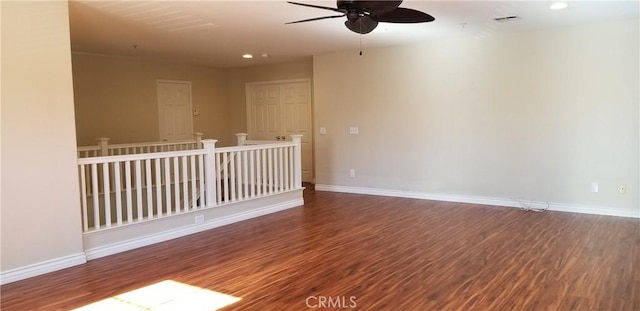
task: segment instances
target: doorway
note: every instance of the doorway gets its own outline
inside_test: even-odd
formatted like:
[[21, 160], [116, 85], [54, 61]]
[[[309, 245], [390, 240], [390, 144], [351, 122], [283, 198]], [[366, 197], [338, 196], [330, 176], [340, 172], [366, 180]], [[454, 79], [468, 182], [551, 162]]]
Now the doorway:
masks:
[[157, 80], [157, 95], [159, 119], [159, 136], [161, 141], [167, 141], [188, 140], [192, 139], [193, 127], [192, 111], [191, 88], [191, 82], [185, 81]]
[[310, 79], [302, 79], [294, 80], [253, 83], [246, 84], [247, 114], [247, 126], [250, 139], [272, 141], [285, 139], [290, 140], [289, 134], [302, 134], [302, 181], [307, 182], [313, 182], [313, 147], [311, 97]]

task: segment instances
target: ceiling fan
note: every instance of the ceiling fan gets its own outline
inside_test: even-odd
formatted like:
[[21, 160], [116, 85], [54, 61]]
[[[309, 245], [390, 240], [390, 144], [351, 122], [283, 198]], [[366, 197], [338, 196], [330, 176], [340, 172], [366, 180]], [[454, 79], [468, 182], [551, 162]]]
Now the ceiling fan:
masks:
[[374, 30], [377, 26], [379, 22], [400, 23], [415, 23], [430, 22], [436, 19], [430, 15], [420, 11], [404, 8], [398, 8], [403, 1], [361, 1], [357, 0], [345, 1], [338, 0], [336, 8], [287, 1], [291, 4], [321, 9], [328, 10], [340, 13], [342, 15], [336, 15], [326, 16], [290, 22], [285, 24], [290, 24], [314, 21], [318, 20], [345, 17], [346, 16], [345, 26], [352, 31], [361, 34], [366, 34]]

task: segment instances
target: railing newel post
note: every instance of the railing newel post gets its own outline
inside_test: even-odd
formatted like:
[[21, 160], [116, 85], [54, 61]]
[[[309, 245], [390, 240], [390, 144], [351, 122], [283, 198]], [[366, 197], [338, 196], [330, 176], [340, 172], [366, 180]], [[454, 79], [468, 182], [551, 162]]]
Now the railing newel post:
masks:
[[236, 134], [235, 134], [237, 138], [237, 146], [244, 146], [246, 143], [247, 138], [248, 134], [246, 133], [238, 133]]
[[210, 139], [202, 140], [203, 147], [207, 152], [204, 157], [205, 187], [205, 199], [206, 207], [212, 207], [216, 205], [216, 186], [215, 182], [216, 178], [215, 157], [215, 145], [218, 140]]
[[195, 133], [193, 135], [196, 142], [196, 149], [200, 148], [201, 146], [202, 139], [203, 135], [203, 133], [199, 132]]
[[301, 139], [304, 135], [298, 134], [290, 135], [292, 141], [295, 145], [294, 150], [294, 176], [293, 174], [294, 180], [294, 185], [296, 189], [302, 187], [302, 176], [301, 172], [302, 168], [301, 163]]
[[109, 156], [108, 151], [108, 142], [110, 139], [111, 138], [101, 137], [96, 139], [98, 140], [98, 145], [100, 152], [100, 156]]

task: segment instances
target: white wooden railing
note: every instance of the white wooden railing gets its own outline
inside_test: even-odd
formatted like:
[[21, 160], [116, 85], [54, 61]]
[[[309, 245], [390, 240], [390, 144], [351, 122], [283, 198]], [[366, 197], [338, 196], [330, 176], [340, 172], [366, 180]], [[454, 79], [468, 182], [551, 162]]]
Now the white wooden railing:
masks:
[[203, 149], [80, 158], [78, 159], [83, 225], [83, 232], [89, 232], [156, 219], [200, 209], [218, 206], [298, 189], [302, 188], [301, 179], [301, 135], [291, 135], [293, 141], [218, 148], [215, 147], [216, 140], [202, 140]]
[[123, 144], [108, 144], [109, 138], [97, 138], [98, 144], [94, 146], [85, 146], [77, 148], [77, 154], [78, 158], [82, 158], [104, 156], [127, 155], [132, 154], [150, 153], [174, 151], [190, 150], [203, 148], [201, 142], [203, 133], [193, 133], [194, 138], [191, 140], [154, 142], [150, 142]]

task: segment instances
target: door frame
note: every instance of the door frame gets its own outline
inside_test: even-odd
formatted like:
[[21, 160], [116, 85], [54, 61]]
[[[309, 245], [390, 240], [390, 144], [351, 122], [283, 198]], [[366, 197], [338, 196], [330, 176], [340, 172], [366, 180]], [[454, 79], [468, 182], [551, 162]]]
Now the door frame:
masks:
[[163, 134], [161, 121], [160, 118], [159, 98], [158, 93], [160, 83], [168, 83], [185, 84], [188, 86], [189, 94], [189, 104], [188, 102], [189, 111], [190, 127], [191, 135], [193, 135], [194, 131], [193, 107], [193, 103], [192, 86], [191, 81], [175, 80], [160, 79], [156, 79], [156, 107], [158, 124], [158, 128], [159, 140], [162, 140], [162, 134]]

